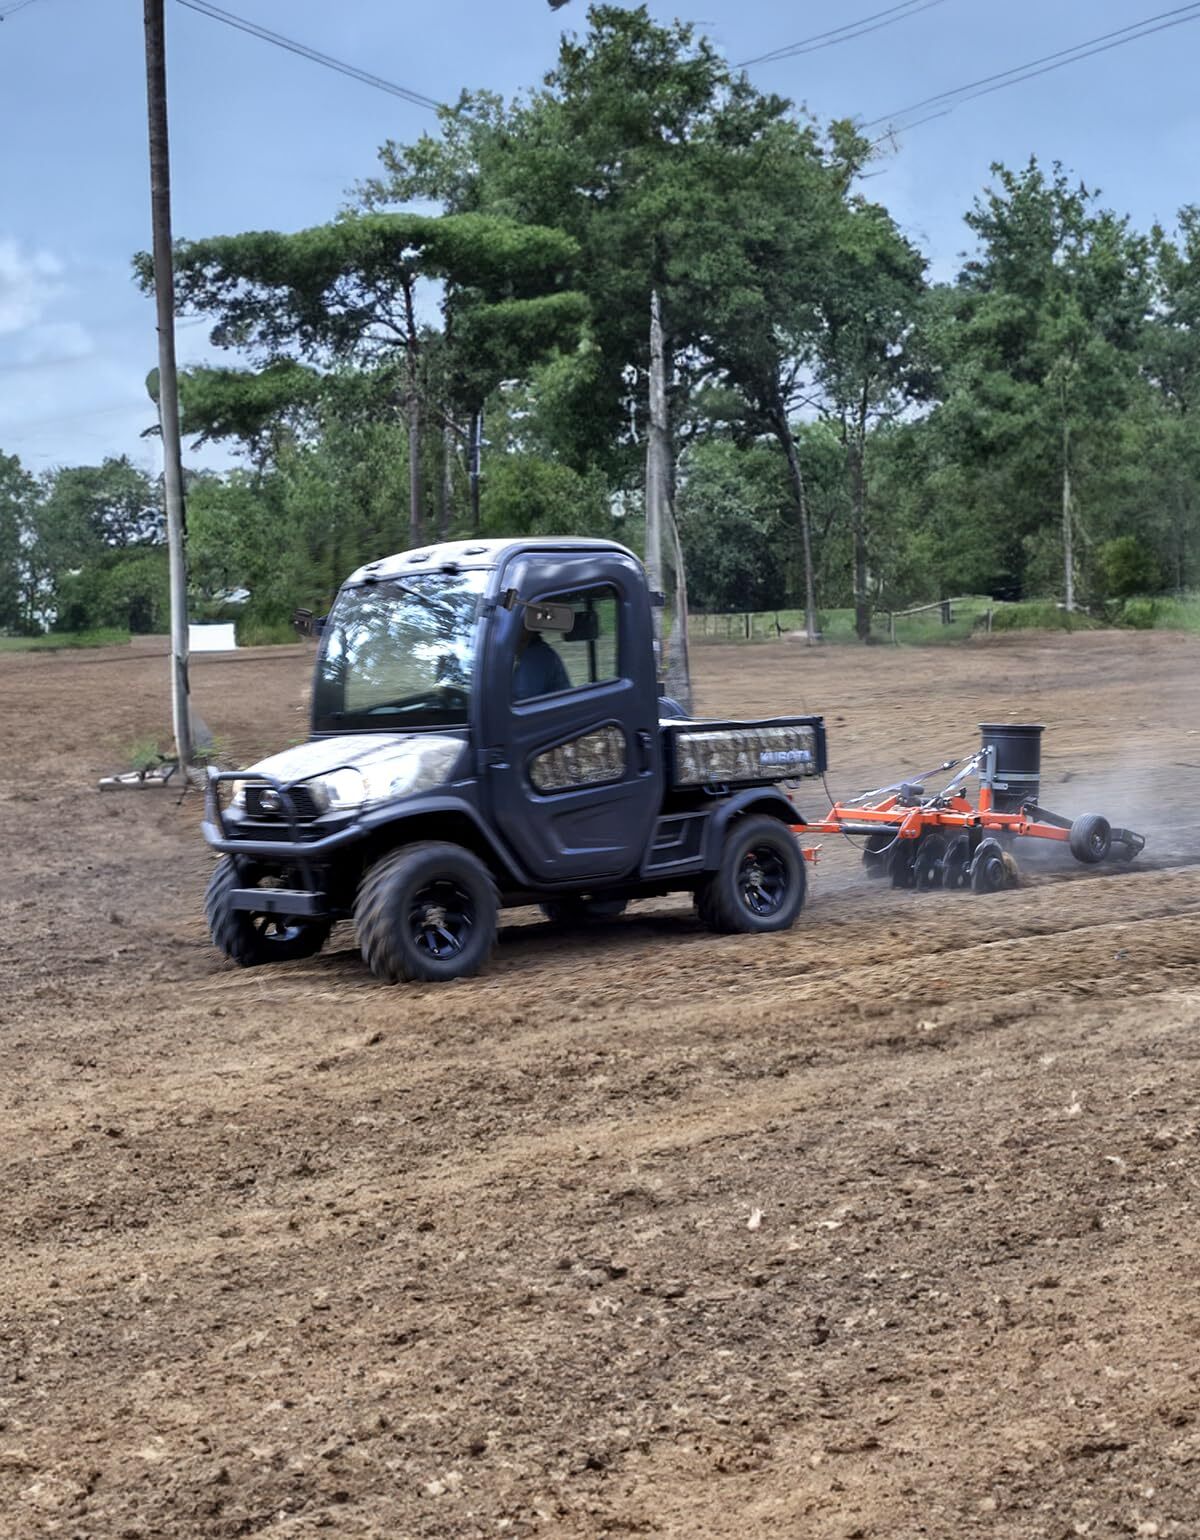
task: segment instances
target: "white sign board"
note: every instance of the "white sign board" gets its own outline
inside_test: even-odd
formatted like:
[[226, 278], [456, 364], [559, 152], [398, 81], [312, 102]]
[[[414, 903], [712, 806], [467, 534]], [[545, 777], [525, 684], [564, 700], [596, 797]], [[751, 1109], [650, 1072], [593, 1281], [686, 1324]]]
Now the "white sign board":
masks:
[[189, 624], [189, 649], [193, 652], [216, 652], [236, 649], [235, 628], [234, 623], [215, 623], [211, 624]]

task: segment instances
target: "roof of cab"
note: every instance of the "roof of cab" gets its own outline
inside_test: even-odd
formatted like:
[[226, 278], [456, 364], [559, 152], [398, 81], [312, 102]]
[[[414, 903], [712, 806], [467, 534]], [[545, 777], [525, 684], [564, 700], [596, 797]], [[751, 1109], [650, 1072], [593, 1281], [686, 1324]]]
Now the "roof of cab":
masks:
[[397, 553], [365, 564], [352, 573], [346, 581], [350, 584], [398, 577], [407, 572], [434, 570], [450, 565], [460, 568], [497, 568], [510, 555], [522, 553], [614, 552], [637, 559], [631, 551], [614, 541], [576, 537], [524, 537], [497, 539], [470, 539], [443, 542]]

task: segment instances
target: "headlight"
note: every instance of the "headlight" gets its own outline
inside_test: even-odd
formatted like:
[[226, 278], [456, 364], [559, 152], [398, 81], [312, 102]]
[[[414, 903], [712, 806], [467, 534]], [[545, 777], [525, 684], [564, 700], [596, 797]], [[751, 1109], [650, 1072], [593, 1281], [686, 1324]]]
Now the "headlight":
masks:
[[351, 768], [342, 768], [303, 783], [311, 791], [314, 801], [321, 812], [351, 810], [362, 806], [368, 799], [365, 777], [358, 770]]
[[424, 742], [409, 741], [399, 750], [365, 761], [357, 768], [341, 768], [303, 782], [321, 811], [350, 811], [384, 803], [434, 788], [448, 781], [462, 753], [462, 741], [454, 739], [432, 738]]
[[248, 780], [236, 780], [231, 783], [231, 800], [230, 805], [233, 809], [244, 810], [246, 805], [246, 792], [248, 784]]

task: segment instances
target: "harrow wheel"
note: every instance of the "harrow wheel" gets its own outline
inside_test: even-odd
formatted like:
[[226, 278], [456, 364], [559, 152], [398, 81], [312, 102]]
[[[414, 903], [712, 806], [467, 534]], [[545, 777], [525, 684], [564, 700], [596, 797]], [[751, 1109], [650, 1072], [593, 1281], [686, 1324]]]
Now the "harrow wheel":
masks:
[[1072, 855], [1082, 864], [1095, 864], [1104, 861], [1110, 853], [1112, 842], [1111, 826], [1102, 815], [1093, 814], [1080, 817], [1072, 822], [1069, 838], [1069, 845]]
[[912, 886], [921, 892], [942, 886], [945, 861], [948, 850], [948, 843], [944, 836], [936, 833], [928, 833], [920, 840], [912, 868]]
[[943, 888], [951, 890], [959, 890], [969, 886], [971, 878], [970, 873], [971, 859], [970, 836], [964, 832], [954, 836], [950, 841], [942, 861], [941, 878]]

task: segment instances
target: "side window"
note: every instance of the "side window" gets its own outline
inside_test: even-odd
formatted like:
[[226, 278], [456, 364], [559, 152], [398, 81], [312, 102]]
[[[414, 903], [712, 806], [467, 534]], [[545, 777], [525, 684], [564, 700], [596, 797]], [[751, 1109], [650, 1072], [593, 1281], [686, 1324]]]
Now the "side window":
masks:
[[580, 591], [538, 596], [540, 602], [569, 606], [575, 618], [570, 630], [562, 632], [521, 632], [513, 670], [513, 698], [517, 701], [559, 693], [593, 684], [613, 681], [620, 677], [619, 638], [619, 602], [615, 588], [605, 585]]

